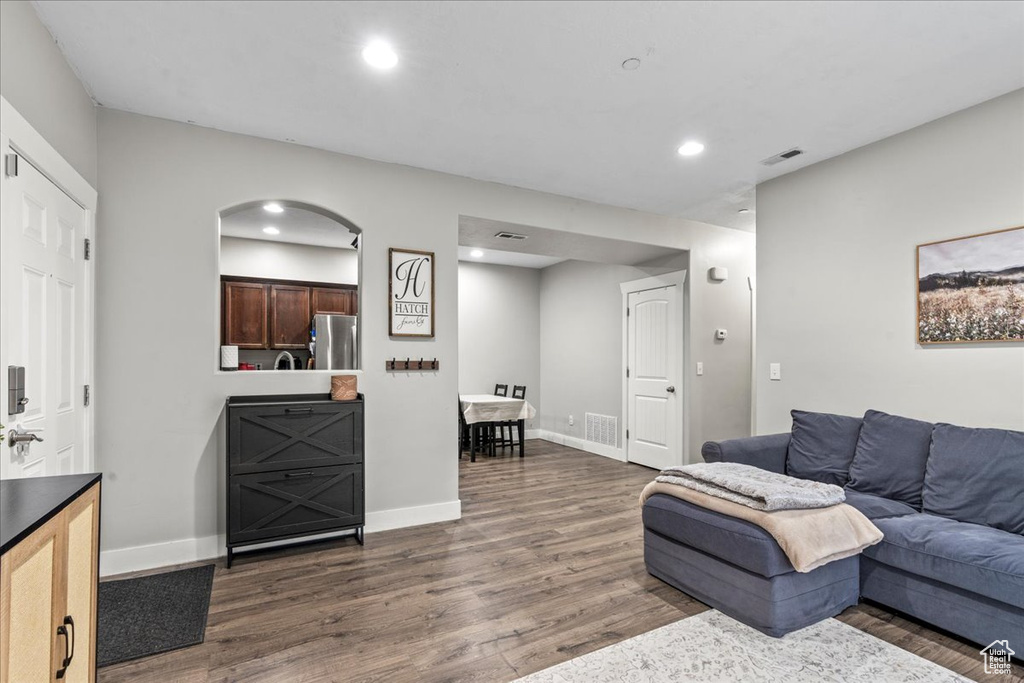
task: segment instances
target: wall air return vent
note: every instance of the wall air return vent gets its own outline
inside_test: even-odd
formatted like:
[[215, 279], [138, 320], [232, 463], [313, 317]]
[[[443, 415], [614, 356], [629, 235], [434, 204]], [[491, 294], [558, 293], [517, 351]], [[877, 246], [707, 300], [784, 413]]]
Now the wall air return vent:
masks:
[[519, 241], [527, 239], [527, 235], [518, 234], [504, 231], [498, 233], [496, 233], [495, 237], [504, 239], [513, 240]]
[[761, 161], [761, 164], [768, 166], [772, 166], [787, 160], [803, 154], [803, 150], [798, 148], [794, 148], [768, 158]]
[[613, 447], [617, 447], [617, 417], [590, 413], [585, 413], [585, 440], [595, 443]]

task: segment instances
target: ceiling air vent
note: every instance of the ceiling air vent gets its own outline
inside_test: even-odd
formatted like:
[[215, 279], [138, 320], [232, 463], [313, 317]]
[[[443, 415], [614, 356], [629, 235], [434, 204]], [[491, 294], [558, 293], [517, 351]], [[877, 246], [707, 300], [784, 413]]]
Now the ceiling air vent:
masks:
[[803, 154], [803, 150], [796, 148], [791, 149], [768, 158], [761, 161], [761, 164], [768, 166], [772, 166], [797, 156]]
[[518, 234], [504, 231], [501, 232], [497, 233], [496, 232], [495, 237], [504, 239], [521, 241], [527, 239], [527, 235]]

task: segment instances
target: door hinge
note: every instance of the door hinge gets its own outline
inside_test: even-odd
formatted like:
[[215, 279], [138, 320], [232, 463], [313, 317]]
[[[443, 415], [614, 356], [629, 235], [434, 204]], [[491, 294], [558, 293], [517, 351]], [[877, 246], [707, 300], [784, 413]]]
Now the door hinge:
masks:
[[18, 177], [18, 166], [19, 158], [16, 153], [8, 153], [5, 158], [5, 172], [8, 177]]
[[627, 307], [627, 317], [631, 316], [630, 315], [630, 309], [631, 308]]
[[90, 393], [90, 385], [84, 385], [84, 396], [83, 394], [84, 402], [84, 406], [89, 406], [91, 398]]
[[627, 428], [626, 432], [626, 436], [627, 442], [629, 439], [629, 431]]
[[626, 369], [626, 377], [629, 378], [630, 376], [630, 371], [628, 367]]
[[91, 240], [88, 238], [84, 238], [84, 260], [91, 260]]

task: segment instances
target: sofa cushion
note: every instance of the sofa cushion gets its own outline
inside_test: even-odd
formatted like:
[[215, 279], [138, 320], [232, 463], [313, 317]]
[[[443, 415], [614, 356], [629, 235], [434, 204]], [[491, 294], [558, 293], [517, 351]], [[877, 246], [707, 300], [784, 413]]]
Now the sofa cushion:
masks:
[[923, 482], [934, 425], [928, 422], [897, 416], [869, 409], [865, 414], [850, 469], [847, 488], [863, 493], [873, 494], [901, 502], [920, 510]]
[[864, 555], [881, 563], [1019, 607], [1024, 609], [1024, 537], [985, 526], [961, 522], [924, 513], [872, 520], [885, 536], [881, 542], [864, 550]]
[[879, 518], [900, 516], [918, 513], [915, 509], [903, 503], [879, 496], [857, 492], [847, 488], [845, 492], [846, 498], [845, 502], [855, 508], [871, 521]]
[[923, 494], [923, 508], [925, 512], [962, 521], [985, 525], [1024, 536], [1024, 432], [1000, 429], [968, 428], [938, 423], [933, 434], [932, 446], [925, 474]]
[[644, 527], [660, 535], [723, 560], [767, 578], [795, 571], [775, 539], [763, 529], [755, 524], [709, 510], [680, 499], [663, 494], [655, 494], [648, 499], [644, 505], [642, 514]]
[[842, 486], [846, 483], [849, 467], [853, 458], [861, 425], [861, 418], [822, 413], [794, 410], [790, 412], [794, 421], [787, 455], [787, 475]]

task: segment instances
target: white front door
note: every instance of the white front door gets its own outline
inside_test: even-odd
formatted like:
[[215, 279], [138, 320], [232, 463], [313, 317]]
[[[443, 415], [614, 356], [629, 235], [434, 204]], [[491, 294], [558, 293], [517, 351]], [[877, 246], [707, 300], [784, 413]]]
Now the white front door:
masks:
[[682, 464], [681, 423], [683, 412], [683, 394], [680, 379], [680, 365], [681, 345], [678, 302], [679, 288], [674, 285], [661, 288], [629, 293], [628, 297], [627, 342], [627, 453], [629, 461], [657, 469]]
[[[0, 397], [0, 423], [6, 424], [5, 433], [13, 429], [30, 430], [42, 440], [14, 446], [6, 439], [0, 448], [0, 476], [5, 478], [80, 473], [88, 464], [85, 437], [84, 381], [86, 369], [86, 279], [84, 253], [87, 212], [22, 157], [18, 159], [16, 175], [3, 175], [0, 238], [0, 300], [3, 309], [0, 334], [0, 372], [3, 376]], [[25, 411], [19, 414], [11, 414], [8, 386], [8, 366], [25, 367]], [[13, 153], [12, 149], [3, 149], [5, 155]]]

